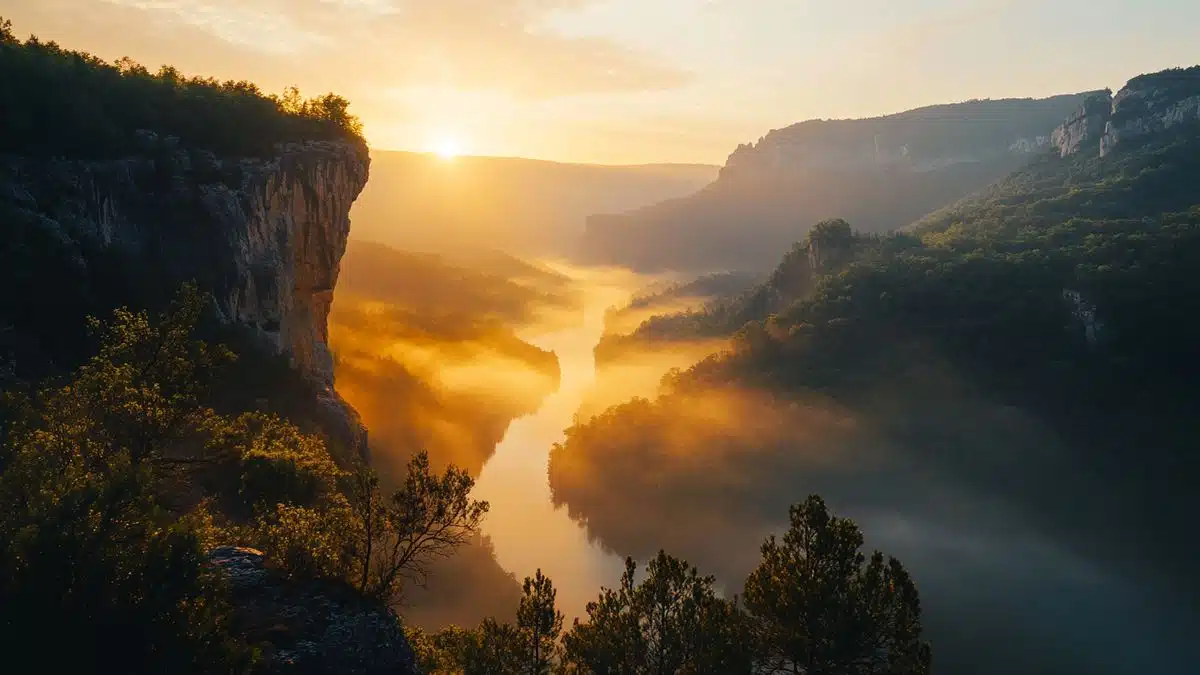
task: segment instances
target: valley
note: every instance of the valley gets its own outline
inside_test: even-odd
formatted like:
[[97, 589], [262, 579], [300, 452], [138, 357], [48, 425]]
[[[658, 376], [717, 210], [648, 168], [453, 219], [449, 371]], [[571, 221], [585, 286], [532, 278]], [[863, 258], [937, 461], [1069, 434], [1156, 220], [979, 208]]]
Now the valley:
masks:
[[[1009, 58], [962, 77], [1008, 92], [1005, 98], [973, 99], [975, 88], [922, 89], [943, 72], [882, 36], [819, 62], [839, 75], [836, 86], [806, 91], [800, 84], [820, 68], [762, 72], [716, 57], [746, 25], [719, 21], [720, 32], [683, 35], [717, 16], [805, 28], [844, 8], [814, 8], [803, 22], [773, 4], [708, 3], [683, 18], [620, 3], [247, 3], [247, 13], [185, 3], [102, 3], [77, 13], [93, 28], [97, 17], [149, 20], [167, 39], [116, 41], [263, 79], [192, 75], [22, 37], [0, 16], [0, 643], [7, 672], [73, 673], [116, 667], [133, 675], [1192, 675], [1200, 593], [1195, 485], [1200, 478], [1200, 65], [1152, 69], [1106, 42], [1106, 59], [1149, 71], [1120, 79], [1094, 63], [1033, 78]], [[662, 163], [625, 165], [470, 155], [469, 147], [590, 148], [636, 157], [674, 147]], [[364, 102], [362, 118], [340, 94], [264, 93], [285, 75], [328, 81], [328, 67]], [[737, 146], [722, 165], [670, 162], [685, 148], [785, 124]], [[909, 53], [917, 80], [858, 87], [874, 76], [879, 54]], [[421, 127], [433, 154], [375, 146]], [[397, 42], [421, 57], [348, 65], [342, 53], [399, 54]], [[660, 55], [691, 57], [696, 73], [652, 62]], [[63, 32], [40, 4], [19, 14]]]

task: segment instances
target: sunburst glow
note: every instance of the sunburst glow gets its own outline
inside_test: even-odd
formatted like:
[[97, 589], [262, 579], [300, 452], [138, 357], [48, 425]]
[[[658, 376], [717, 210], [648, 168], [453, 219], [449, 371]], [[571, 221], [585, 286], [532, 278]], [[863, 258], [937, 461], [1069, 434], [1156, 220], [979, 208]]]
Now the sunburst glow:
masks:
[[464, 152], [464, 146], [459, 137], [452, 135], [444, 135], [435, 140], [432, 146], [432, 151], [444, 160], [451, 160], [463, 154]]

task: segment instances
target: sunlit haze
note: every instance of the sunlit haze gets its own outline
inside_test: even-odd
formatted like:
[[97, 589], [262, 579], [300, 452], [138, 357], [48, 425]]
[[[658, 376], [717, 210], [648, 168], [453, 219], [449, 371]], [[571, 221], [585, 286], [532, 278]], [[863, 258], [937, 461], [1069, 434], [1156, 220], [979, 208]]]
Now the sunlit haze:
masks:
[[860, 117], [894, 112], [926, 104], [988, 97], [1039, 96], [1120, 86], [1129, 76], [1195, 62], [1200, 4], [1189, 0], [904, 0], [860, 0], [848, 3], [772, 0], [8, 0], [2, 10], [18, 29], [111, 59], [128, 56], [153, 68], [168, 62], [189, 73], [255, 81], [271, 92], [293, 84], [310, 93], [335, 91], [350, 98], [374, 148], [435, 152], [444, 157], [465, 153], [607, 163], [682, 162], [721, 163], [737, 143], [754, 140], [767, 130], [810, 118]]

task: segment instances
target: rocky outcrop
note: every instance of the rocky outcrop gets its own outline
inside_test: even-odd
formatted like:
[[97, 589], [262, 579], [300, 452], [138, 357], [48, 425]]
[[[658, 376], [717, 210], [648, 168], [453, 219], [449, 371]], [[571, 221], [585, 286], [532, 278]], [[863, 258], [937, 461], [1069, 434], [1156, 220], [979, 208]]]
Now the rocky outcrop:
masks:
[[959, 164], [983, 162], [1011, 155], [1024, 155], [1038, 152], [1050, 143], [1050, 131], [1064, 116], [1065, 111], [1078, 104], [1082, 95], [1065, 95], [1042, 100], [1026, 99], [988, 100], [926, 107], [883, 117], [857, 120], [811, 120], [769, 133], [754, 144], [742, 144], [731, 154], [722, 173], [721, 178], [752, 177], [817, 169], [845, 171], [884, 168], [923, 172], [935, 171]]
[[209, 152], [180, 149], [175, 138], [158, 139], [152, 132], [142, 132], [143, 154], [114, 161], [35, 160], [16, 157], [0, 158], [0, 185], [12, 204], [39, 217], [41, 225], [78, 250], [108, 249], [130, 264], [152, 266], [169, 277], [155, 281], [170, 284], [194, 278], [214, 294], [221, 318], [250, 328], [265, 347], [289, 358], [295, 367], [319, 383], [332, 384], [332, 362], [327, 346], [326, 319], [350, 227], [349, 210], [368, 178], [369, 159], [364, 146], [343, 142], [316, 142], [280, 145], [275, 156], [264, 159], [216, 157]]
[[265, 662], [263, 672], [273, 675], [295, 674], [300, 675], [406, 675], [419, 673], [412, 650], [396, 616], [386, 608], [368, 604], [348, 589], [314, 583], [291, 582], [268, 567], [261, 552], [250, 548], [220, 547], [209, 553], [210, 561], [224, 574], [230, 584], [233, 606], [232, 629], [261, 651]]
[[214, 297], [216, 314], [227, 323], [239, 325], [266, 351], [283, 356], [322, 391], [320, 404], [345, 439], [365, 451], [363, 427], [332, 389], [333, 371], [326, 322], [350, 228], [349, 209], [368, 181], [369, 159], [366, 145], [345, 140], [280, 144], [269, 158], [219, 157], [202, 150], [182, 147], [177, 139], [142, 130], [137, 136], [139, 147], [127, 157], [113, 160], [50, 159], [0, 156], [0, 204], [9, 216], [52, 235], [85, 268], [97, 268], [90, 277], [108, 282], [120, 276], [125, 287], [113, 293], [119, 304], [136, 304], [131, 294], [160, 299], [186, 281], [194, 280]]
[[1098, 152], [1102, 158], [1114, 152], [1121, 143], [1169, 130], [1190, 123], [1200, 123], [1200, 66], [1183, 69], [1173, 69], [1137, 77], [1131, 80], [1113, 96], [1094, 96], [1088, 99], [1080, 109], [1055, 130], [1051, 141], [1063, 158], [1083, 152]]
[[1105, 132], [1105, 128], [1112, 114], [1112, 92], [1107, 90], [1102, 94], [1094, 95], [1085, 100], [1080, 109], [1054, 130], [1051, 136], [1051, 144], [1058, 150], [1061, 157], [1066, 157], [1076, 153], [1087, 143], [1097, 141]]
[[1100, 156], [1104, 157], [1115, 150], [1120, 143], [1151, 134], [1164, 131], [1183, 124], [1200, 122], [1200, 65], [1186, 69], [1174, 69], [1132, 79], [1113, 99], [1111, 118], [1107, 123], [1100, 145]]

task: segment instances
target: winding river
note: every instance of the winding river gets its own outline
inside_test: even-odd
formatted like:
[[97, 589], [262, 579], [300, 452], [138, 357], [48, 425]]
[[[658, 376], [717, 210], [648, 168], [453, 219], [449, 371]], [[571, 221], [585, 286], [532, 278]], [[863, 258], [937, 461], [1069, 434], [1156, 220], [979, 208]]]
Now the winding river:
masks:
[[493, 539], [498, 563], [520, 580], [540, 569], [555, 583], [559, 608], [564, 612], [568, 626], [573, 618], [584, 614], [585, 603], [596, 598], [601, 586], [613, 586], [620, 576], [624, 563], [589, 540], [585, 528], [571, 519], [566, 510], [553, 507], [546, 466], [552, 446], [563, 439], [565, 431], [596, 376], [593, 349], [602, 335], [604, 309], [623, 297], [617, 289], [592, 294], [582, 325], [558, 332], [522, 335], [525, 340], [556, 353], [560, 362], [561, 384], [558, 391], [546, 399], [537, 413], [514, 421], [477, 480], [474, 497], [488, 500], [492, 506], [483, 526], [484, 533]]

